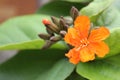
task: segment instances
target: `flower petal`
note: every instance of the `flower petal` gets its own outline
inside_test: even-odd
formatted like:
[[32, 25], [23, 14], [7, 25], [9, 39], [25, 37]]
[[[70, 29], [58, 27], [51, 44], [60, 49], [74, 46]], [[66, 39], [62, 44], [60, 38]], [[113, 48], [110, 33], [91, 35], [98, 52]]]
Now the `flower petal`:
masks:
[[85, 47], [81, 49], [80, 52], [80, 58], [81, 62], [87, 62], [95, 59], [95, 55], [94, 52], [87, 47]]
[[68, 57], [70, 62], [74, 64], [76, 64], [80, 62], [79, 54], [75, 49], [74, 47], [73, 49], [72, 49], [66, 54], [64, 55]]
[[89, 41], [92, 42], [99, 42], [97, 41], [105, 40], [110, 34], [109, 30], [108, 29], [104, 27], [99, 27], [101, 28], [94, 29], [92, 30], [89, 37]]
[[108, 55], [109, 49], [108, 45], [104, 42], [103, 41], [101, 42], [91, 43], [91, 48], [95, 53], [98, 57], [104, 57], [107, 53]]
[[83, 34], [83, 37], [87, 37], [89, 32], [90, 26], [90, 21], [89, 17], [85, 16], [78, 16], [75, 21], [74, 24], [75, 29], [79, 31], [82, 36]]
[[80, 41], [80, 36], [77, 32], [76, 29], [72, 28], [69, 28], [67, 33], [66, 34], [64, 38], [65, 41], [73, 46], [78, 46], [78, 45]]

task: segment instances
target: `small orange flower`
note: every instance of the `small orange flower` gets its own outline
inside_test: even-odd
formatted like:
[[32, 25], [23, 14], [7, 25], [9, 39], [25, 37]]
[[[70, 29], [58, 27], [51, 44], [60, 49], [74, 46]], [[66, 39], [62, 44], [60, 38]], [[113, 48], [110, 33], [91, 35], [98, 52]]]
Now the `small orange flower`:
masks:
[[92, 29], [90, 32], [90, 19], [86, 16], [78, 16], [75, 21], [74, 23], [74, 27], [68, 29], [68, 31], [64, 38], [65, 41], [69, 44], [75, 47], [72, 49], [66, 54], [64, 55], [68, 57], [70, 62], [74, 64], [77, 64], [79, 62], [87, 62], [95, 59], [95, 55], [97, 55], [99, 57], [104, 57], [109, 51], [109, 46], [108, 48], [107, 44], [105, 44], [103, 40], [105, 40], [110, 34], [109, 30], [103, 26], [99, 27], [101, 28]]

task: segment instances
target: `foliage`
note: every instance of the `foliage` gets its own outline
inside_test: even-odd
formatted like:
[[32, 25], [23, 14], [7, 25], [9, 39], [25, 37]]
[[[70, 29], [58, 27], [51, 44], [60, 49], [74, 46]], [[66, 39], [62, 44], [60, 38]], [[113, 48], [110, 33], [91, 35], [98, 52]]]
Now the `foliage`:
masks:
[[[119, 78], [120, 72], [120, 61], [119, 63], [120, 57], [120, 45], [120, 39], [119, 41], [120, 35], [120, 4], [119, 6], [120, 0], [68, 0], [59, 0], [57, 1], [53, 1], [41, 7], [35, 14], [18, 17], [8, 20], [2, 24], [0, 26], [0, 50], [11, 50], [15, 49], [20, 50], [18, 54], [4, 63], [0, 64], [0, 80], [88, 80], [86, 79], [93, 80], [120, 80], [120, 76]], [[59, 42], [53, 45], [50, 49], [44, 50], [40, 50], [40, 49], [44, 43], [44, 41], [38, 37], [39, 32], [40, 33], [46, 33], [44, 25], [42, 23], [42, 19], [45, 18], [50, 19], [50, 16], [55, 16], [59, 18], [61, 16], [69, 16], [69, 11], [72, 6], [75, 6], [80, 12], [80, 14], [89, 16], [90, 18], [93, 22], [94, 26], [100, 26], [102, 25], [107, 27], [110, 31], [110, 36], [106, 41], [110, 48], [110, 53], [104, 58], [85, 63], [80, 63], [76, 66], [69, 63], [67, 59], [66, 59], [64, 55], [67, 51], [68, 48], [66, 46], [64, 42]], [[28, 50], [30, 49], [38, 49], [36, 50]]]

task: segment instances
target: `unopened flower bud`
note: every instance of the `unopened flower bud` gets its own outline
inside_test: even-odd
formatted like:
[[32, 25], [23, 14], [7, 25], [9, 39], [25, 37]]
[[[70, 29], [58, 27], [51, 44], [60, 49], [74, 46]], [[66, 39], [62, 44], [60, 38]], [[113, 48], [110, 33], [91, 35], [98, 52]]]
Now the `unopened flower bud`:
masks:
[[58, 34], [59, 34], [60, 30], [59, 27], [52, 23], [46, 26], [48, 27], [48, 28], [54, 32]]
[[46, 27], [46, 30], [48, 34], [53, 35], [54, 35], [54, 32], [50, 29]]
[[38, 35], [39, 37], [45, 40], [49, 40], [51, 36], [52, 35], [42, 33]]
[[73, 19], [70, 17], [65, 17], [64, 19], [66, 24], [70, 26], [73, 24]]
[[60, 24], [61, 30], [63, 30], [67, 31], [68, 26], [67, 25], [64, 20], [65, 19], [60, 19]]
[[52, 22], [58, 26], [59, 26], [59, 21], [56, 17], [52, 16], [51, 17]]
[[67, 32], [63, 30], [61, 32], [60, 30], [60, 34], [63, 38], [65, 36]]
[[51, 41], [56, 42], [62, 39], [61, 36], [52, 36], [50, 39]]
[[54, 32], [58, 34], [59, 34], [60, 30], [58, 27], [59, 26], [56, 26], [53, 22], [52, 24], [49, 20], [45, 19], [42, 21], [43, 23], [46, 27], [46, 28], [50, 29], [54, 34]]
[[79, 13], [78, 9], [73, 6], [71, 9], [70, 14], [73, 19], [74, 21], [78, 15], [79, 17]]

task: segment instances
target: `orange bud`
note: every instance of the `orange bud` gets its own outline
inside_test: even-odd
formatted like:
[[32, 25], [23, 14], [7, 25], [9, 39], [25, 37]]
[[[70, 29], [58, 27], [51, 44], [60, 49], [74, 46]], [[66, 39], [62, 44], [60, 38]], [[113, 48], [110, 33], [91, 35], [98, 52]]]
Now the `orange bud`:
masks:
[[43, 19], [42, 22], [44, 25], [49, 25], [51, 22], [47, 19]]

